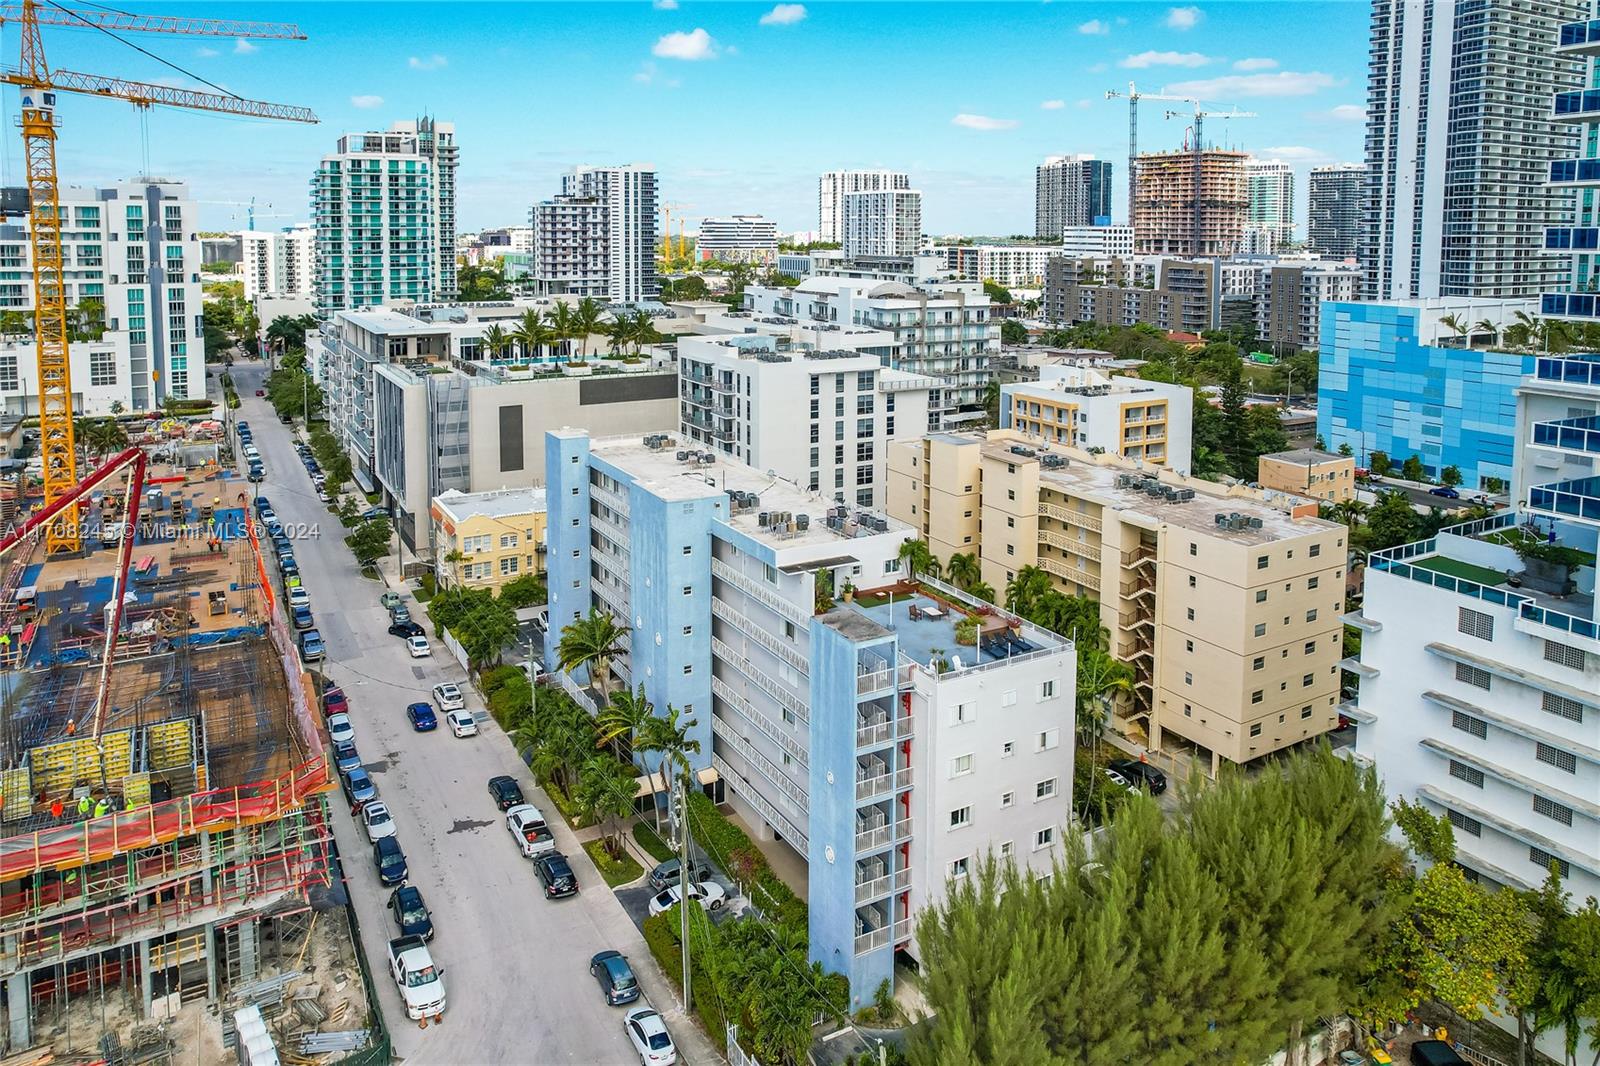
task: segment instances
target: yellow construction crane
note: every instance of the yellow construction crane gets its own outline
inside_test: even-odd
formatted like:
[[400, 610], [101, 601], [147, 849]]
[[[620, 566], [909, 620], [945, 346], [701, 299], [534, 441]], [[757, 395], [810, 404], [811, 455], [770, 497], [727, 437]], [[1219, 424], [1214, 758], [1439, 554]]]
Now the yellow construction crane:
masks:
[[[65, 92], [123, 100], [143, 109], [158, 105], [299, 122], [318, 121], [309, 109], [65, 70], [48, 69], [40, 31], [46, 25], [96, 29], [116, 38], [119, 31], [243, 38], [305, 40], [296, 26], [274, 23], [128, 14], [106, 8], [76, 11], [51, 1], [24, 0], [19, 4], [0, 4], [0, 24], [17, 23], [21, 33], [19, 68], [0, 72], [0, 82], [19, 85], [22, 135], [24, 141], [34, 273], [34, 324], [39, 372], [39, 417], [46, 506], [72, 491], [77, 482], [56, 159], [56, 93]], [[81, 545], [76, 508], [65, 510], [44, 535], [49, 555], [76, 555]]]

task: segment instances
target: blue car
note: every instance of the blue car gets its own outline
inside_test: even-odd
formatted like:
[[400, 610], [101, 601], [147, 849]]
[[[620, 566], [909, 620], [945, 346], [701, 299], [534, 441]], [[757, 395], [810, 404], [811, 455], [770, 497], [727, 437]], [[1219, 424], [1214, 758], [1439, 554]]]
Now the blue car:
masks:
[[397, 838], [393, 836], [385, 836], [378, 839], [374, 844], [373, 857], [374, 865], [378, 873], [380, 882], [384, 886], [404, 885], [408, 878], [408, 871], [405, 857]]
[[292, 609], [292, 616], [294, 628], [301, 631], [314, 629], [314, 619], [310, 607], [298, 606]]
[[258, 516], [262, 515], [266, 511], [272, 508], [267, 497], [263, 496], [257, 496], [254, 503], [254, 508]]
[[333, 744], [333, 756], [337, 770], [342, 776], [361, 766], [361, 759], [354, 744], [348, 741]]
[[292, 551], [292, 544], [287, 537], [280, 533], [274, 536], [272, 541], [275, 553], [281, 556]]
[[320, 660], [326, 656], [326, 648], [319, 631], [314, 628], [300, 633], [300, 651], [302, 660], [308, 662]]
[[438, 723], [434, 708], [428, 703], [413, 703], [407, 707], [407, 716], [414, 730], [419, 732], [436, 730]]
[[344, 775], [342, 786], [349, 801], [356, 805], [364, 804], [377, 797], [377, 789], [367, 771], [359, 765]]

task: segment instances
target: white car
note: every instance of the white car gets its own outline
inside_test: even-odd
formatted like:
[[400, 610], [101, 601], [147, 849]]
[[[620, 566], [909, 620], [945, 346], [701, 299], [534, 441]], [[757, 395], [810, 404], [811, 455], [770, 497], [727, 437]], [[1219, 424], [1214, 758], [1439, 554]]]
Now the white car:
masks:
[[436, 685], [432, 690], [432, 694], [435, 705], [442, 711], [451, 711], [464, 708], [465, 703], [463, 694], [459, 686], [454, 683], [447, 682]]
[[302, 586], [297, 586], [290, 589], [287, 597], [287, 601], [290, 608], [299, 607], [310, 607], [310, 597], [308, 591]]
[[431, 647], [426, 637], [422, 635], [407, 637], [407, 644], [410, 656], [414, 658], [428, 657], [431, 653]]
[[[708, 911], [718, 910], [726, 903], [726, 892], [718, 883], [710, 881], [689, 884], [689, 896]], [[679, 885], [673, 884], [652, 898], [647, 909], [651, 916], [659, 915], [681, 900]]]
[[446, 720], [454, 736], [459, 738], [478, 735], [478, 727], [475, 719], [471, 713], [463, 708], [458, 708], [445, 713]]
[[523, 803], [510, 807], [506, 813], [506, 825], [524, 857], [531, 859], [555, 850], [556, 842], [541, 812], [534, 805]]
[[348, 715], [344, 713], [337, 713], [328, 716], [326, 722], [331, 742], [335, 744], [354, 742], [355, 731]]
[[374, 843], [381, 838], [396, 835], [397, 831], [395, 822], [386, 804], [380, 801], [370, 801], [361, 808], [361, 818], [369, 840]]
[[641, 1066], [673, 1066], [678, 1060], [676, 1049], [661, 1015], [651, 1007], [641, 1007], [629, 1011], [624, 1018], [624, 1027], [640, 1059]]

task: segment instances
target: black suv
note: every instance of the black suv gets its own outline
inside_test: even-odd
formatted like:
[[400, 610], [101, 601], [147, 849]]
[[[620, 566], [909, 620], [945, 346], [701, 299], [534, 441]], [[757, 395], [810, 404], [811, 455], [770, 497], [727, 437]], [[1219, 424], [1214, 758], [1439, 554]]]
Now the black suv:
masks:
[[1120, 759], [1109, 762], [1108, 768], [1121, 776], [1134, 787], [1142, 787], [1152, 795], [1161, 795], [1167, 789], [1167, 778], [1163, 772], [1151, 765], [1130, 759]]
[[544, 885], [546, 898], [563, 898], [576, 895], [579, 889], [575, 875], [564, 855], [559, 852], [552, 852], [539, 857], [535, 862], [535, 868]]
[[488, 785], [489, 792], [494, 799], [499, 809], [503, 811], [525, 802], [523, 794], [515, 779], [509, 776], [497, 776], [489, 780]]

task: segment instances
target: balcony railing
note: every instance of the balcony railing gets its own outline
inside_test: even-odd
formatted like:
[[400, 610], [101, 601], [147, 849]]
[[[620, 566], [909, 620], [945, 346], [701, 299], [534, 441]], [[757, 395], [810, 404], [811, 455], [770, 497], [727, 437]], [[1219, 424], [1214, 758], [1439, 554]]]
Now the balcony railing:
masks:
[[621, 495], [604, 488], [597, 484], [591, 483], [590, 488], [590, 493], [593, 498], [605, 504], [618, 514], [626, 516], [630, 513], [628, 503]]
[[732, 782], [742, 798], [746, 799], [774, 828], [802, 854], [808, 850], [808, 838], [805, 832], [775, 807], [739, 773], [713, 752], [712, 767], [721, 777]]
[[1045, 516], [1070, 525], [1074, 525], [1098, 533], [1101, 529], [1101, 522], [1099, 518], [1056, 505], [1042, 502], [1038, 506], [1038, 513]]
[[1549, 167], [1549, 183], [1570, 188], [1600, 185], [1600, 158], [1572, 158], [1551, 160]]
[[1534, 423], [1532, 444], [1591, 454], [1600, 454], [1600, 416], [1590, 416]]
[[742, 716], [753, 724], [766, 736], [781, 747], [803, 767], [808, 766], [808, 754], [804, 746], [759, 710], [745, 697], [721, 679], [713, 676], [711, 685], [713, 693], [731, 706]]
[[1097, 561], [1101, 559], [1101, 550], [1098, 545], [1090, 542], [1074, 540], [1061, 534], [1042, 529], [1038, 534], [1039, 541], [1068, 553], [1077, 555], [1084, 558]]
[[745, 654], [713, 636], [712, 645], [714, 653], [753, 682], [803, 723], [809, 723], [808, 704], [786, 684], [753, 664]]
[[860, 904], [908, 888], [910, 884], [910, 870], [902, 870], [856, 884], [856, 902]]
[[891, 742], [895, 736], [895, 728], [893, 720], [887, 720], [880, 723], [875, 723], [867, 725], [858, 725], [856, 745], [858, 749], [877, 746]]
[[855, 853], [860, 855], [886, 847], [895, 840], [894, 827], [891, 823], [857, 831], [855, 838]]
[[1528, 510], [1540, 513], [1600, 522], [1600, 475], [1529, 488]]
[[803, 626], [809, 626], [810, 612], [784, 598], [775, 590], [742, 573], [722, 560], [712, 559], [711, 570], [713, 576], [730, 584], [790, 621]]
[[1100, 579], [1089, 572], [1048, 557], [1040, 557], [1037, 564], [1039, 568], [1063, 578], [1095, 590], [1100, 589]]
[[1600, 54], [1600, 18], [1562, 24], [1559, 28], [1556, 52], [1561, 55], [1576, 56]]
[[733, 608], [714, 594], [711, 599], [713, 616], [735, 627], [740, 633], [774, 654], [801, 674], [807, 674], [809, 663], [805, 656], [792, 646], [766, 629], [755, 624], [746, 616]]
[[856, 798], [858, 802], [869, 799], [890, 795], [894, 790], [894, 772], [885, 772], [856, 778]]
[[758, 771], [772, 785], [804, 814], [809, 810], [807, 791], [787, 776], [775, 763], [736, 732], [729, 730], [718, 730], [716, 737], [735, 751]]

